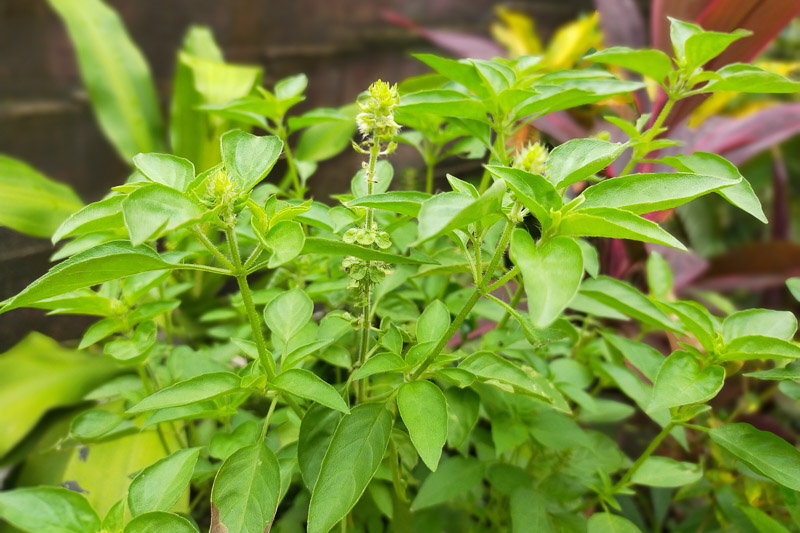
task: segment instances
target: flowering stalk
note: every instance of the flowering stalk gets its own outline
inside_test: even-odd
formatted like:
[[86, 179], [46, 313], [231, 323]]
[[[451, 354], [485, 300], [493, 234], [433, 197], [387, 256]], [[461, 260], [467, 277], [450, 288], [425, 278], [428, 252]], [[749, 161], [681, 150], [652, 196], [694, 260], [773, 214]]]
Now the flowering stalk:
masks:
[[[394, 111], [399, 104], [399, 94], [396, 86], [378, 80], [369, 87], [369, 98], [358, 102], [361, 112], [356, 118], [358, 128], [364, 139], [360, 145], [354, 142], [353, 147], [358, 153], [370, 155], [367, 163], [363, 163], [367, 194], [373, 194], [378, 157], [388, 155], [396, 149], [396, 143], [392, 140], [399, 130], [399, 126], [394, 119]], [[362, 311], [359, 323], [360, 328], [359, 361], [356, 369], [365, 363], [369, 352], [369, 339], [372, 321], [371, 304], [372, 286], [383, 280], [390, 265], [376, 261], [364, 260], [354, 257], [346, 257], [342, 264], [351, 277], [350, 287], [360, 290]], [[367, 208], [364, 225], [360, 228], [352, 228], [345, 233], [343, 240], [349, 243], [357, 243], [363, 246], [385, 249], [391, 246], [391, 240], [387, 232], [379, 231], [374, 219], [374, 208]], [[363, 401], [366, 393], [366, 381], [361, 379], [357, 388], [357, 401]]]

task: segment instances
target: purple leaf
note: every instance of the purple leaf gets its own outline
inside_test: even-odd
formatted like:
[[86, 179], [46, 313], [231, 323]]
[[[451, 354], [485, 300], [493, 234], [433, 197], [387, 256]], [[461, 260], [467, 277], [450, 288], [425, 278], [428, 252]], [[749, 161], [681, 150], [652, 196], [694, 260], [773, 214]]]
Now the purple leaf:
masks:
[[441, 48], [460, 58], [491, 59], [495, 57], [504, 57], [508, 54], [502, 47], [490, 39], [485, 37], [456, 31], [432, 29], [419, 26], [412, 20], [398, 13], [391, 11], [383, 11], [382, 18], [388, 23], [406, 28]]
[[594, 0], [595, 6], [600, 15], [600, 22], [603, 32], [605, 46], [625, 46], [633, 48], [641, 48], [646, 45], [645, 32], [645, 23], [639, 10], [634, 0]]

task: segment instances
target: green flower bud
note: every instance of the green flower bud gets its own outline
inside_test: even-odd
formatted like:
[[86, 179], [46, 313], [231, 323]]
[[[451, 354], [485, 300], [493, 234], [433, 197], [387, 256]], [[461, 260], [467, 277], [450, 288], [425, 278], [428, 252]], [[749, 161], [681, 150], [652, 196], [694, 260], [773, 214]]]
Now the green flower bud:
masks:
[[379, 79], [369, 87], [370, 97], [357, 103], [362, 112], [355, 118], [360, 132], [366, 137], [371, 136], [377, 141], [387, 141], [396, 135], [400, 128], [394, 119], [394, 112], [399, 104], [399, 94], [396, 83], [393, 87]]
[[549, 150], [542, 144], [538, 142], [533, 144], [529, 143], [523, 150], [518, 150], [514, 158], [513, 167], [535, 174], [542, 174], [547, 167], [546, 163], [549, 156]]

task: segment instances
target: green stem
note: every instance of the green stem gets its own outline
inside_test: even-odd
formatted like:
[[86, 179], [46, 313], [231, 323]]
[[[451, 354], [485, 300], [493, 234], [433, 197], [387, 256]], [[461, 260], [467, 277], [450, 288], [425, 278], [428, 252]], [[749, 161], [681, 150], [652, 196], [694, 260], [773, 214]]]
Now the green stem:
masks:
[[430, 162], [426, 160], [426, 182], [425, 190], [427, 194], [432, 194], [433, 188], [433, 181], [434, 165], [430, 163]]
[[492, 274], [501, 260], [507, 247], [514, 229], [516, 225], [515, 218], [518, 211], [518, 204], [515, 204], [511, 217], [507, 222], [505, 228], [485, 273], [481, 284], [475, 288], [472, 294], [453, 321], [450, 326], [412, 376], [412, 379], [418, 379], [427, 369], [433, 361], [446, 346], [449, 341], [458, 330], [463, 322], [486, 289]]
[[249, 269], [252, 265], [259, 257], [264, 250], [264, 246], [260, 243], [259, 243], [247, 259], [243, 265], [243, 267], [245, 270]]
[[208, 266], [204, 265], [192, 264], [179, 264], [174, 268], [185, 270], [192, 270], [200, 272], [208, 272], [223, 275], [233, 275], [232, 270]]
[[232, 271], [235, 271], [234, 265], [220, 252], [216, 246], [206, 235], [201, 229], [194, 227], [193, 232], [198, 239], [208, 250], [215, 257], [227, 268]]
[[625, 474], [612, 488], [611, 493], [613, 494], [624, 488], [643, 464], [648, 459], [670, 432], [673, 428], [675, 424], [670, 421], [658, 434]]
[[[654, 122], [643, 137], [643, 139], [645, 146], [650, 143], [656, 135], [659, 129], [660, 129], [677, 100], [671, 95], [670, 96]], [[622, 171], [618, 176], [626, 176], [634, 167], [648, 152], [641, 152], [635, 148], [630, 160]]]
[[233, 260], [233, 268], [242, 297], [245, 308], [251, 327], [253, 336], [258, 352], [260, 361], [265, 370], [268, 382], [275, 378], [275, 364], [267, 349], [261, 326], [261, 320], [255, 306], [247, 279], [247, 274], [242, 264], [235, 233], [235, 229], [231, 226], [226, 226], [225, 232], [227, 237]]
[[278, 398], [277, 393], [273, 398], [270, 405], [263, 424], [259, 442], [263, 442], [267, 434], [268, 429], [271, 418], [275, 410], [277, 404]]
[[487, 292], [492, 292], [497, 289], [501, 287], [516, 276], [520, 271], [519, 267], [515, 265], [515, 266], [500, 278], [494, 283], [487, 287]]
[[[519, 283], [509, 303], [509, 307], [513, 310], [515, 310], [521, 299], [524, 291], [524, 287], [522, 283]], [[508, 321], [509, 316], [512, 316], [512, 313], [506, 312], [501, 319], [497, 324], [497, 329], [502, 329]]]

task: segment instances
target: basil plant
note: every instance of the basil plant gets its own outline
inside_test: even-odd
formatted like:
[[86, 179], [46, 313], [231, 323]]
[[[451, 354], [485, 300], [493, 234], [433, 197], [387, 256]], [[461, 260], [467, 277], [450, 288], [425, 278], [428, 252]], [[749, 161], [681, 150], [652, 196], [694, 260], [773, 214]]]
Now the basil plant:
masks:
[[[719, 408], [715, 400], [729, 380], [745, 380], [797, 405], [800, 355], [794, 314], [766, 309], [735, 310], [711, 294], [697, 302], [676, 297], [668, 262], [655, 251], [646, 262], [646, 283], [635, 284], [600, 273], [597, 245], [623, 238], [683, 250], [682, 242], [650, 217], [711, 193], [765, 222], [758, 196], [733, 164], [716, 154], [699, 152], [661, 158], [659, 150], [676, 144], [662, 135], [667, 116], [685, 98], [721, 91], [791, 93], [800, 83], [747, 64], [733, 64], [711, 72], [702, 67], [747, 33], [722, 34], [672, 19], [673, 54], [616, 47], [585, 55], [580, 70], [544, 71], [536, 56], [488, 61], [417, 55], [434, 73], [393, 85], [378, 80], [345, 113], [362, 168], [341, 170], [352, 178], [350, 190], [332, 198], [333, 206], [308, 197], [306, 183], [327, 146], [322, 129], [298, 151], [292, 132], [312, 124], [342, 123], [343, 110], [319, 110], [284, 120], [288, 109], [302, 99], [306, 78], [297, 76], [227, 101], [200, 104], [209, 126], [239, 124], [193, 158], [147, 152], [132, 156], [133, 172], [124, 184], [68, 216], [52, 235], [66, 259], [1, 306], [2, 314], [24, 306], [98, 318], [69, 349], [37, 336], [23, 342], [53, 356], [53, 384], [62, 376], [93, 376], [78, 405], [55, 413], [37, 432], [30, 423], [4, 452], [4, 463], [17, 465], [0, 496], [0, 516], [11, 530], [46, 533], [236, 532], [470, 532], [790, 531], [800, 528], [800, 451], [783, 437], [737, 420], [747, 413]], [[612, 101], [620, 112], [606, 117], [619, 142], [606, 133], [552, 145], [518, 142], [533, 120], [551, 113]], [[401, 143], [418, 149], [430, 167], [455, 154], [477, 162], [478, 176], [447, 176], [446, 191], [405, 190], [393, 177], [392, 154]], [[663, 106], [628, 122], [630, 93], [646, 89], [663, 91]], [[618, 79], [619, 70], [636, 73], [643, 82]], [[280, 158], [285, 179], [270, 173]]]

